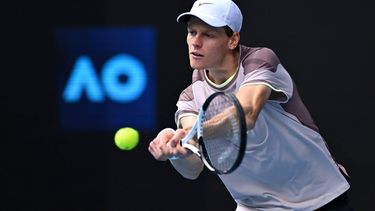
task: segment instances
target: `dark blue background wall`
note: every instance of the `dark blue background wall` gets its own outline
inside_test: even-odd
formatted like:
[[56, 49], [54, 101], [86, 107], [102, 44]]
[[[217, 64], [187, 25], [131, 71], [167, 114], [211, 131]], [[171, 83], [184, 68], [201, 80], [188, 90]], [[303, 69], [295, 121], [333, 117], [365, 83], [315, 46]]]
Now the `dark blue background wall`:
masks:
[[[206, 172], [196, 181], [185, 180], [174, 171], [169, 164], [155, 161], [147, 151], [148, 144], [161, 128], [174, 126], [175, 103], [181, 90], [189, 84], [191, 71], [187, 59], [185, 39], [185, 27], [175, 22], [177, 15], [189, 9], [193, 2], [184, 0], [142, 1], [95, 0], [91, 1], [51, 1], [37, 0], [33, 1], [7, 1], [3, 7], [1, 36], [1, 83], [2, 133], [0, 145], [2, 195], [5, 200], [0, 206], [9, 206], [9, 210], [224, 210], [234, 210], [234, 203], [218, 178], [210, 172]], [[370, 210], [375, 197], [374, 174], [375, 161], [372, 157], [374, 146], [372, 130], [374, 115], [373, 69], [374, 43], [373, 15], [374, 7], [369, 1], [298, 1], [255, 0], [251, 1], [237, 1], [244, 14], [244, 23], [242, 33], [242, 43], [252, 46], [266, 46], [273, 49], [294, 78], [305, 103], [319, 126], [337, 160], [344, 164], [350, 172], [352, 185], [350, 195], [355, 210]], [[141, 26], [154, 26], [157, 31], [157, 126], [153, 132], [141, 132], [141, 144], [131, 152], [120, 152], [113, 144], [114, 131], [68, 132], [60, 128], [57, 105], [59, 94], [56, 87], [56, 49], [54, 35], [56, 29], [63, 27], [80, 27]], [[186, 203], [187, 198], [195, 203]]]

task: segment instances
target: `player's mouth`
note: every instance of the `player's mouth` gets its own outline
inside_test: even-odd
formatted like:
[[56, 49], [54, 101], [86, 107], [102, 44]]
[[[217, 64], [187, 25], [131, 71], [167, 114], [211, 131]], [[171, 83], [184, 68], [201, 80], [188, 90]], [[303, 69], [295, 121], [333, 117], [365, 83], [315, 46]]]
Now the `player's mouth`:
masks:
[[203, 57], [203, 55], [199, 53], [195, 52], [192, 52], [190, 53], [192, 57], [198, 59]]

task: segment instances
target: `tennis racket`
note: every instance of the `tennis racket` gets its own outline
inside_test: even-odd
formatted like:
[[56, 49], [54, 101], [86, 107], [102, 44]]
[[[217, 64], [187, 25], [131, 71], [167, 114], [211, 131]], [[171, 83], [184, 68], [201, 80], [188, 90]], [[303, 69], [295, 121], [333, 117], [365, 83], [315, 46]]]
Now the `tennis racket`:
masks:
[[[190, 150], [201, 158], [206, 167], [210, 170], [218, 174], [227, 174], [233, 172], [240, 164], [243, 158], [246, 146], [246, 142], [247, 138], [246, 133], [246, 123], [244, 113], [240, 104], [234, 94], [221, 92], [216, 92], [207, 98], [199, 112], [196, 122], [189, 133], [181, 141], [182, 146]], [[193, 139], [197, 140], [197, 146], [188, 142]]]

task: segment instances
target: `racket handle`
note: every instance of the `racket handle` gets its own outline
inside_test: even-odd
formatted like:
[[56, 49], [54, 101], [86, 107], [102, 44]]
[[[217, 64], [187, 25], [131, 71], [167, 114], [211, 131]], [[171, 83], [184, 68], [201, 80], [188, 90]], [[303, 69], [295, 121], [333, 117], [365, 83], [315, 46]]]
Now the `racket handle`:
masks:
[[183, 143], [182, 141], [182, 146], [188, 149], [198, 156], [201, 157], [200, 150], [196, 147], [193, 145], [187, 143]]
[[[198, 156], [201, 157], [200, 150], [196, 147], [193, 145], [187, 143], [183, 143], [181, 142], [179, 143], [183, 146], [181, 147], [184, 147], [188, 149]], [[176, 160], [181, 158], [177, 156], [173, 156], [168, 159], [170, 160]]]

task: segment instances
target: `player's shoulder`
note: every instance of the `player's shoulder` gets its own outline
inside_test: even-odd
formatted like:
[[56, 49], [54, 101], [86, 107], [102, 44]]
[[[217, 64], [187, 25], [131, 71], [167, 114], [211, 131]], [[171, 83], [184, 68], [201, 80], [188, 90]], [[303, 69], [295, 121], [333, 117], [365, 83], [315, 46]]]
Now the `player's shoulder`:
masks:
[[205, 78], [204, 74], [204, 70], [201, 70], [195, 69], [192, 74], [192, 83], [194, 83], [198, 81], [202, 81], [206, 80], [203, 78]]
[[278, 58], [276, 54], [271, 48], [265, 47], [250, 47], [242, 45], [241, 46], [241, 58], [242, 60], [251, 58], [252, 59], [256, 59], [268, 61], [272, 62], [273, 61], [278, 61]]
[[248, 73], [253, 71], [257, 69], [264, 69], [275, 70], [280, 63], [279, 59], [275, 52], [271, 49], [266, 47], [251, 47], [241, 46], [241, 62], [244, 68], [245, 68], [245, 72]]
[[190, 85], [183, 90], [180, 95], [178, 101], [192, 101], [194, 99], [193, 88], [192, 89], [193, 85], [192, 84]]
[[202, 90], [204, 85], [204, 83], [198, 83], [201, 82], [205, 81], [204, 70], [202, 70], [194, 69], [192, 75], [192, 83], [182, 91], [179, 97], [179, 101], [191, 101], [195, 98], [194, 97], [193, 89], [198, 90]]

